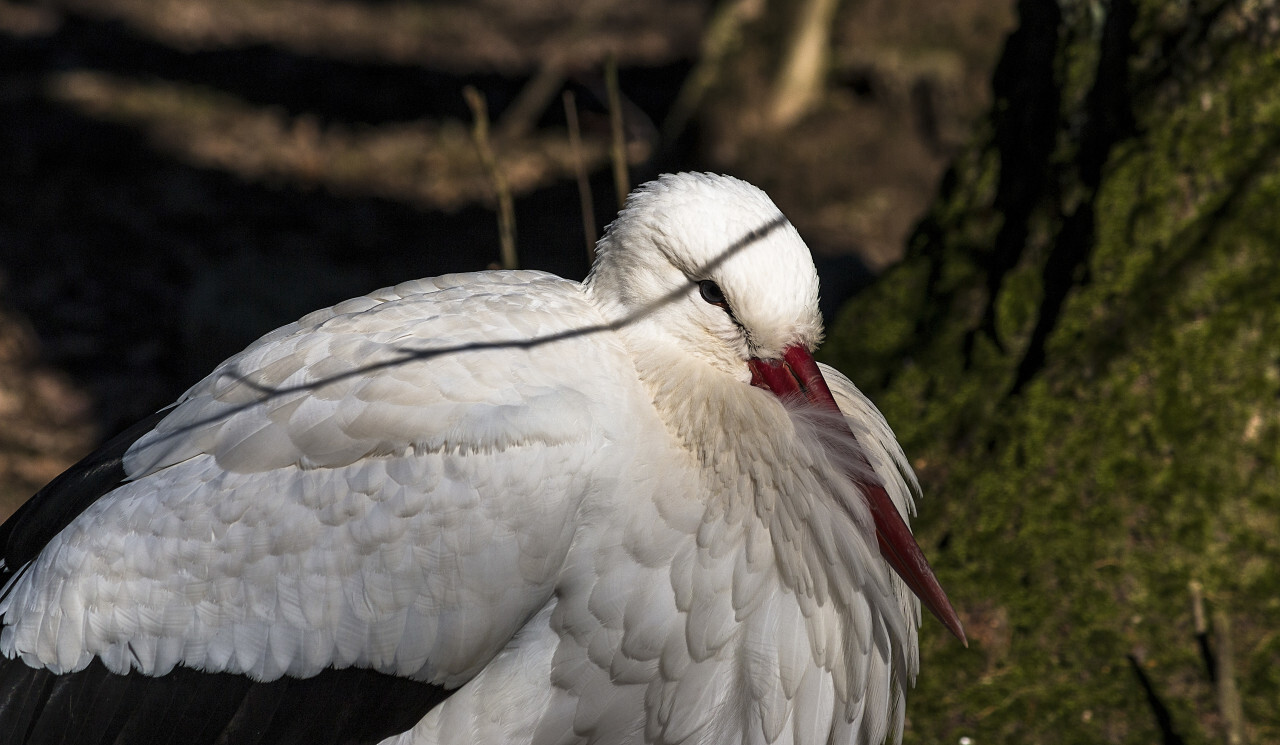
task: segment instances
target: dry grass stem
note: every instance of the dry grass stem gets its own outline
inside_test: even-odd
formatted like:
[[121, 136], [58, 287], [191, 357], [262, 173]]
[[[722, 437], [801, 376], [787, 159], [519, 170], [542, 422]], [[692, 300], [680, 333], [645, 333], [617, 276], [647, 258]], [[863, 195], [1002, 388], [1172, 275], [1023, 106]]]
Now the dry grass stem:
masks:
[[595, 227], [593, 200], [583, 154], [580, 130], [577, 113], [576, 98], [572, 91], [564, 91], [563, 101], [580, 202], [581, 215], [589, 265], [594, 264], [595, 256], [595, 245], [597, 237]]
[[502, 268], [508, 269], [518, 268], [516, 248], [514, 206], [509, 186], [499, 166], [489, 138], [489, 120], [486, 101], [482, 93], [472, 86], [466, 86], [463, 92], [474, 118], [473, 137], [480, 158], [493, 184], [497, 199]]
[[616, 57], [611, 54], [606, 62], [605, 75], [612, 135], [611, 156], [618, 207], [621, 209], [630, 190], [626, 148], [626, 140], [623, 123], [623, 116]]

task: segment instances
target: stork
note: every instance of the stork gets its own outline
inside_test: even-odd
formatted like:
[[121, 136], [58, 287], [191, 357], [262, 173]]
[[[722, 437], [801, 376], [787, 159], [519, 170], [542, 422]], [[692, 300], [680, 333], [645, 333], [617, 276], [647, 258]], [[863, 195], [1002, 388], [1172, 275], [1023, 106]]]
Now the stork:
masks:
[[263, 337], [216, 368], [171, 406], [123, 434], [48, 485], [0, 528], [0, 741], [13, 744], [258, 743], [878, 743], [902, 733], [905, 688], [916, 676], [920, 601], [963, 641], [960, 622], [905, 524], [919, 485], [884, 418], [847, 378], [811, 357], [822, 336], [816, 272], [803, 239], [762, 191], [733, 177], [678, 173], [637, 188], [599, 243], [597, 261], [583, 284], [534, 271], [494, 271], [410, 281], [320, 310]]

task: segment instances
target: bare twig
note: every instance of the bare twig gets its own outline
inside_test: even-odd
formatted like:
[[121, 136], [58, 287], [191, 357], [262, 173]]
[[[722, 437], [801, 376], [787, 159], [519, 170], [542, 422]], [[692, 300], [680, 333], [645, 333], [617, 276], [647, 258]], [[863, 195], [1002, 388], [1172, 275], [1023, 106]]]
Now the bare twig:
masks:
[[473, 137], [481, 160], [495, 189], [498, 206], [498, 215], [502, 265], [506, 269], [514, 269], [518, 267], [516, 248], [514, 208], [509, 186], [499, 166], [489, 139], [489, 120], [486, 101], [482, 93], [471, 86], [466, 86], [462, 92], [474, 116]]
[[1204, 611], [1203, 594], [1203, 587], [1200, 582], [1196, 580], [1192, 580], [1189, 584], [1189, 590], [1192, 602], [1194, 631], [1198, 635], [1207, 633], [1207, 624]]
[[611, 157], [618, 204], [620, 210], [624, 205], [626, 197], [630, 189], [626, 149], [626, 141], [623, 123], [623, 115], [616, 58], [612, 53], [605, 62], [605, 78], [608, 100], [612, 134]]
[[575, 97], [572, 91], [566, 90], [563, 94], [563, 102], [567, 122], [570, 144], [580, 201], [580, 207], [588, 260], [588, 264], [594, 264], [596, 236], [593, 199], [584, 161]]
[[1243, 709], [1241, 699], [1235, 681], [1233, 641], [1229, 617], [1225, 611], [1217, 610], [1213, 613], [1213, 621], [1218, 650], [1217, 690], [1219, 710], [1226, 728], [1226, 740], [1229, 745], [1244, 745], [1246, 741]]
[[1148, 704], [1154, 716], [1156, 725], [1161, 735], [1161, 741], [1163, 745], [1185, 745], [1185, 740], [1179, 735], [1174, 726], [1172, 715], [1157, 691], [1153, 682], [1145, 671], [1141, 650], [1135, 650], [1126, 656], [1146, 696]]
[[1189, 588], [1192, 604], [1194, 632], [1201, 656], [1211, 682], [1216, 682], [1217, 676], [1217, 666], [1210, 641], [1204, 607], [1203, 587], [1199, 581], [1193, 579], [1189, 584]]

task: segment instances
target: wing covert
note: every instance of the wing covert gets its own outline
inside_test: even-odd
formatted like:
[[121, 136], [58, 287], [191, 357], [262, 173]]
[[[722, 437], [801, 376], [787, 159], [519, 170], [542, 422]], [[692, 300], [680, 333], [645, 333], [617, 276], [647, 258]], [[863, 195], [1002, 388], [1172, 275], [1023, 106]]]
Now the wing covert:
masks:
[[0, 651], [53, 670], [80, 670], [96, 655], [112, 670], [163, 674], [177, 665], [248, 674], [259, 680], [311, 676], [326, 667], [367, 667], [453, 688], [478, 671], [549, 598], [574, 532], [576, 508], [586, 495], [611, 487], [611, 474], [597, 465], [609, 457], [611, 423], [601, 405], [638, 395], [638, 383], [614, 366], [631, 364], [615, 342], [574, 332], [604, 326], [576, 284], [535, 273], [450, 276], [403, 285], [321, 311], [265, 336], [191, 389], [163, 421], [123, 456], [129, 482], [94, 502], [51, 542], [0, 602], [5, 624]]
[[534, 271], [509, 274], [455, 275], [409, 283], [318, 312], [268, 335], [225, 362], [185, 394], [173, 412], [125, 455], [125, 469], [135, 478], [201, 453], [211, 454], [228, 470], [247, 472], [298, 464], [304, 467], [336, 467], [410, 447], [420, 451], [487, 451], [534, 443], [556, 444], [600, 434], [591, 417], [592, 405], [618, 395], [608, 375], [581, 375], [582, 368], [611, 369], [630, 364], [615, 345], [601, 342], [604, 320], [583, 298], [579, 285]]

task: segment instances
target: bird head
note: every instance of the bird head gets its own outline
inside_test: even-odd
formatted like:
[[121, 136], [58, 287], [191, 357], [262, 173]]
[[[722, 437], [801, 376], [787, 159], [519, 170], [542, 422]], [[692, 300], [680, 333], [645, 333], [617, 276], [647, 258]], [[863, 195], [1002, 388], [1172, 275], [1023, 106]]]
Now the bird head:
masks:
[[635, 190], [599, 243], [596, 263], [586, 284], [602, 303], [613, 306], [620, 315], [651, 331], [656, 340], [670, 341], [744, 382], [750, 379], [746, 361], [752, 358], [780, 358], [786, 348], [801, 347], [811, 351], [822, 341], [822, 326], [818, 306], [818, 279], [808, 247], [764, 191], [733, 177], [696, 173], [666, 175]]
[[[598, 244], [597, 260], [585, 285], [598, 304], [654, 344], [677, 348], [681, 356], [696, 358], [744, 383], [768, 390], [784, 400], [803, 399], [816, 408], [841, 412], [812, 355], [823, 337], [818, 304], [818, 278], [808, 247], [768, 196], [758, 188], [732, 177], [698, 173], [665, 175], [636, 189]], [[872, 471], [864, 459], [846, 472], [866, 496], [882, 556], [932, 613], [963, 642], [965, 637], [959, 619], [896, 506], [879, 483], [865, 476]]]

